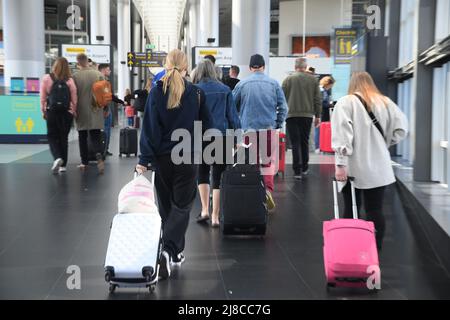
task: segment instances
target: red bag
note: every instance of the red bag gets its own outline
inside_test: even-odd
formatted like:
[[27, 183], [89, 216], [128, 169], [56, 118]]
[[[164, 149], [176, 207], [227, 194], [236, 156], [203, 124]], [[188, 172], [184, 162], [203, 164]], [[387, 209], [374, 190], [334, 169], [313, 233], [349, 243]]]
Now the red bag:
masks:
[[328, 153], [334, 153], [333, 148], [332, 150], [331, 137], [332, 134], [331, 129], [331, 122], [322, 122], [320, 125], [320, 151]]
[[278, 169], [278, 173], [281, 173], [284, 179], [286, 164], [286, 134], [280, 132], [279, 135], [279, 158]]
[[323, 222], [323, 233], [324, 245], [323, 250], [325, 271], [328, 287], [340, 286], [343, 287], [366, 287], [368, 278], [372, 275], [372, 272], [379, 272], [379, 265], [378, 254], [375, 237], [375, 230], [373, 222], [358, 219], [354, 193], [353, 181], [350, 180], [352, 191], [353, 213], [353, 219], [339, 219], [339, 212], [337, 200], [337, 183], [335, 180], [333, 185], [334, 195], [335, 219]]

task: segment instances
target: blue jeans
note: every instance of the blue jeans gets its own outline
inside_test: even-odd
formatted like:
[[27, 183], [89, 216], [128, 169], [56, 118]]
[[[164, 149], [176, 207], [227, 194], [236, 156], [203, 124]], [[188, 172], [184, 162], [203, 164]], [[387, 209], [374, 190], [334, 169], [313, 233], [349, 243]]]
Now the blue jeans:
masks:
[[105, 142], [105, 148], [104, 153], [107, 154], [105, 153], [109, 150], [109, 146], [111, 134], [111, 130], [113, 119], [112, 112], [110, 112], [108, 116], [104, 119], [104, 124]]
[[314, 136], [315, 144], [315, 149], [320, 149], [320, 127], [315, 127], [315, 132]]

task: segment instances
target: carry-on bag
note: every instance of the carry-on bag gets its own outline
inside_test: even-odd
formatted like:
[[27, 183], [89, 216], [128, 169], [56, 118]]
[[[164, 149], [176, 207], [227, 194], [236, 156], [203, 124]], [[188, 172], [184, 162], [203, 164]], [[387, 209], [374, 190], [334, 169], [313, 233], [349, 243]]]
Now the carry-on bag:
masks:
[[110, 293], [114, 293], [117, 287], [147, 287], [152, 293], [155, 289], [158, 281], [160, 255], [162, 251], [162, 225], [160, 216], [157, 211], [152, 213], [146, 212], [120, 213], [115, 215], [112, 222], [104, 268], [105, 268], [105, 279], [109, 284]]
[[357, 206], [355, 200], [355, 191], [352, 177], [348, 179], [351, 184], [353, 219], [339, 219], [339, 212], [337, 194], [337, 180], [333, 181], [334, 207], [335, 220], [323, 222], [323, 235], [324, 243], [323, 247], [325, 274], [328, 288], [337, 286], [346, 287], [366, 287], [368, 278], [371, 276], [374, 270], [379, 270], [379, 264], [378, 255], [375, 237], [375, 230], [373, 222], [358, 219]]
[[265, 235], [267, 219], [267, 211], [265, 185], [261, 174], [259, 165], [255, 164], [236, 164], [228, 166], [221, 176], [220, 217], [220, 227], [224, 235]]
[[120, 130], [120, 137], [119, 156], [126, 155], [128, 158], [131, 154], [137, 156], [138, 150], [138, 133], [137, 129], [128, 127]]

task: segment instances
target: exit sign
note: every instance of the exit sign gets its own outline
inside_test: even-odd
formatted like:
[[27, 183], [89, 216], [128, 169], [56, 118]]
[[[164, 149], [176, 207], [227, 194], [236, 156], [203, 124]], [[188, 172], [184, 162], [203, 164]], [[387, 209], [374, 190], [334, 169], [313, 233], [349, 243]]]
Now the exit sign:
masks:
[[157, 47], [153, 44], [147, 44], [146, 47], [147, 50], [152, 50], [156, 48]]

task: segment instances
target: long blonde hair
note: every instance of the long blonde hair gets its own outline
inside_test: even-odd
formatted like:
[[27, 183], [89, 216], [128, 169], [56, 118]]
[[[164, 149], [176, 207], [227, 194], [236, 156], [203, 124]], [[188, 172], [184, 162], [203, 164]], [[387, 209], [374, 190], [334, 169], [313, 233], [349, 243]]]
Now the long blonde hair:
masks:
[[383, 102], [386, 107], [388, 103], [387, 98], [380, 92], [369, 73], [365, 72], [356, 72], [352, 74], [349, 86], [348, 94], [353, 95], [357, 93], [365, 100], [369, 108], [371, 108], [371, 105], [376, 102], [379, 101]]
[[182, 72], [187, 70], [188, 65], [186, 55], [181, 50], [175, 49], [170, 52], [167, 57], [165, 66], [166, 70], [166, 75], [162, 78], [163, 84], [163, 90], [165, 95], [169, 88], [169, 96], [168, 101], [167, 108], [170, 109], [176, 108], [180, 106], [182, 96], [185, 90], [185, 84]]

